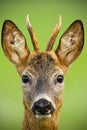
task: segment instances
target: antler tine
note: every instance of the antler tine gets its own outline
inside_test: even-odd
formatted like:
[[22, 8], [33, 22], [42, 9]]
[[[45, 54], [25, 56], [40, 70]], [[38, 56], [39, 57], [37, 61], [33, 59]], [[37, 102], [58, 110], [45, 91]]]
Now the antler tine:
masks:
[[48, 51], [52, 50], [52, 48], [57, 36], [61, 27], [62, 17], [60, 15], [59, 20], [53, 31], [52, 35], [47, 45], [46, 51]]
[[36, 35], [33, 29], [29, 19], [29, 15], [27, 15], [26, 20], [27, 29], [28, 29], [31, 39], [31, 40], [33, 44], [34, 49], [35, 51], [39, 51], [40, 50], [38, 41], [36, 37]]

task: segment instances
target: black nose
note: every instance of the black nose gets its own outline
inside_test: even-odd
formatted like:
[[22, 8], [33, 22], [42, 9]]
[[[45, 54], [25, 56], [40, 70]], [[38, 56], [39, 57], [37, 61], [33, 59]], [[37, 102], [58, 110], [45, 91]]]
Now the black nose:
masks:
[[54, 108], [52, 104], [50, 103], [52, 102], [50, 102], [45, 99], [41, 99], [36, 102], [34, 104], [32, 108], [32, 112], [35, 114], [44, 115], [48, 114], [52, 114], [54, 112]]

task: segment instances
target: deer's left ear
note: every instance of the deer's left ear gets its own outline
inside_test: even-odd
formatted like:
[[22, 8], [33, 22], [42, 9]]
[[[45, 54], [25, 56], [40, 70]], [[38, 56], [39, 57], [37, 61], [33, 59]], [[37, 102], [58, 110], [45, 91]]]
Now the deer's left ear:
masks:
[[55, 52], [56, 54], [60, 60], [60, 61], [63, 65], [68, 66], [78, 57], [82, 50], [84, 43], [84, 30], [82, 22], [80, 20], [76, 20], [78, 21], [73, 22], [70, 26], [65, 32], [62, 36], [60, 40], [59, 44]]
[[6, 20], [3, 25], [2, 32], [2, 47], [5, 54], [11, 62], [17, 66], [18, 66], [23, 63], [24, 63], [24, 62], [28, 56], [30, 52], [29, 51], [26, 43], [26, 39], [25, 38], [21, 32], [17, 27], [12, 21]]

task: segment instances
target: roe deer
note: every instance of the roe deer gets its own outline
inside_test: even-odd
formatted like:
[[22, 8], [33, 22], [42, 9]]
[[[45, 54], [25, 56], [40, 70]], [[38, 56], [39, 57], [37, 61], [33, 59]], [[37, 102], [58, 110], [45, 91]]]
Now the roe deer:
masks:
[[23, 98], [24, 110], [24, 118], [23, 123], [22, 130], [58, 130], [58, 122], [60, 110], [61, 105], [62, 107], [63, 100], [64, 80], [65, 73], [66, 73], [70, 65], [80, 54], [82, 50], [84, 42], [84, 30], [82, 22], [79, 20], [74, 21], [65, 32], [62, 36], [59, 41], [59, 44], [55, 51], [52, 51], [52, 48], [57, 36], [61, 26], [61, 16], [58, 23], [54, 29], [51, 37], [46, 48], [46, 51], [42, 52], [40, 50], [37, 38], [32, 26], [31, 25], [28, 17], [27, 15], [26, 20], [27, 28], [30, 34], [31, 40], [33, 44], [34, 50], [35, 51], [30, 52], [26, 43], [26, 39], [25, 38], [21, 32], [12, 21], [8, 20], [5, 21], [3, 25], [2, 32], [2, 47], [5, 54], [11, 62], [15, 65], [18, 72], [21, 77], [22, 81]]

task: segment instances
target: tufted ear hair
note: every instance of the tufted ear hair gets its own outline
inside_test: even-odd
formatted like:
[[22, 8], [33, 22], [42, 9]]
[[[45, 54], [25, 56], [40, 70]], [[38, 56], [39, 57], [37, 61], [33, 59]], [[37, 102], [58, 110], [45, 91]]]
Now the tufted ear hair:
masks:
[[25, 61], [28, 56], [30, 52], [27, 46], [25, 37], [23, 35], [21, 32], [13, 22], [9, 20], [6, 20], [3, 25], [2, 32], [2, 47], [4, 51], [5, 54], [11, 62], [17, 66], [21, 64]]
[[84, 30], [82, 22], [80, 20], [76, 20], [78, 21], [73, 22], [70, 26], [65, 32], [60, 39], [59, 44], [55, 52], [57, 56], [60, 60], [60, 61], [63, 65], [68, 66], [79, 56], [82, 50], [84, 43]]

